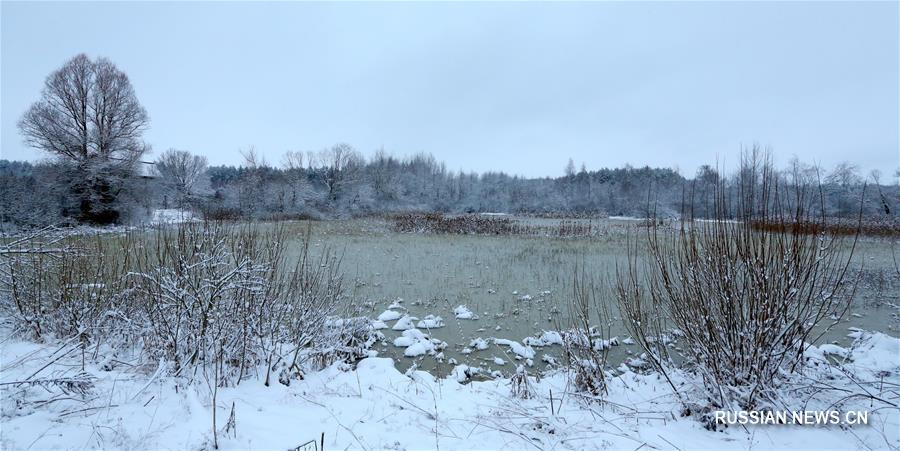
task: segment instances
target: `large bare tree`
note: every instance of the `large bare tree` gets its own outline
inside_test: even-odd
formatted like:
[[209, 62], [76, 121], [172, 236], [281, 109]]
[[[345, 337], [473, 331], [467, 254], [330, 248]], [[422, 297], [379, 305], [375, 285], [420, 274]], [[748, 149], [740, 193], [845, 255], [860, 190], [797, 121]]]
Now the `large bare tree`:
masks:
[[133, 175], [137, 163], [149, 147], [140, 139], [149, 124], [149, 117], [138, 101], [127, 75], [106, 58], [90, 59], [86, 54], [79, 54], [47, 77], [39, 100], [30, 106], [18, 123], [26, 144], [54, 155], [73, 170], [71, 190], [78, 200], [81, 219], [96, 222], [112, 222], [118, 219], [118, 213], [113, 205], [122, 189], [124, 180]]

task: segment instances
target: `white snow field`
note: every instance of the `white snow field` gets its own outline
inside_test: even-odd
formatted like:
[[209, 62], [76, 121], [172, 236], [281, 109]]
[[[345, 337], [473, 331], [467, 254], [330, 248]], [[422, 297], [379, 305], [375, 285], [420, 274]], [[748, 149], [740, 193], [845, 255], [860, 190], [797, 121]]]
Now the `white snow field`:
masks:
[[[57, 353], [64, 343], [33, 343], [2, 335], [2, 352], [0, 449], [62, 449], [85, 448], [128, 449], [209, 449], [213, 443], [212, 413], [216, 413], [218, 446], [223, 449], [290, 449], [324, 437], [324, 449], [847, 449], [884, 449], [899, 446], [900, 416], [896, 407], [849, 393], [878, 393], [885, 401], [897, 405], [900, 368], [900, 340], [883, 334], [856, 331], [856, 341], [840, 368], [825, 361], [825, 354], [843, 353], [830, 345], [822, 349], [810, 346], [805, 377], [827, 382], [834, 391], [809, 390], [785, 396], [786, 405], [796, 406], [808, 399], [807, 410], [870, 410], [869, 425], [837, 426], [735, 425], [715, 431], [707, 430], [696, 417], [682, 415], [683, 409], [665, 381], [655, 374], [639, 374], [629, 371], [608, 379], [609, 392], [601, 403], [575, 391], [566, 372], [549, 373], [538, 379], [530, 376], [530, 400], [512, 396], [509, 378], [464, 383], [471, 374], [484, 373], [480, 368], [457, 367], [447, 379], [438, 379], [423, 371], [397, 369], [392, 359], [369, 357], [352, 366], [341, 362], [290, 383], [264, 386], [262, 374], [233, 387], [219, 388], [214, 406], [209, 385], [202, 381], [185, 386], [185, 379], [166, 376], [166, 366], [133, 367], [113, 350], [99, 348], [99, 365], [86, 358], [85, 373], [93, 385], [82, 394], [71, 388], [68, 394], [41, 387], [41, 381], [79, 374], [82, 353]], [[682, 374], [674, 383], [688, 395], [698, 382]], [[423, 333], [405, 332], [411, 343], [429, 343]], [[846, 372], [865, 382], [861, 387], [846, 378]]]

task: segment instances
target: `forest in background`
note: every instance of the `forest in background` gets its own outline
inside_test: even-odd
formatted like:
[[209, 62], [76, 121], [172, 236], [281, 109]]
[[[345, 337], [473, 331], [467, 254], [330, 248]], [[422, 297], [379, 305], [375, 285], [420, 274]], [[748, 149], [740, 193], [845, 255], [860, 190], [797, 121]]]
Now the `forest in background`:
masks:
[[[210, 219], [315, 219], [342, 218], [397, 212], [475, 213], [484, 212], [571, 216], [647, 216], [650, 203], [656, 216], [673, 218], [688, 217], [707, 218], [714, 214], [708, 207], [720, 180], [734, 196], [738, 195], [737, 172], [724, 174], [710, 166], [702, 166], [691, 178], [669, 168], [633, 167], [576, 170], [571, 159], [560, 177], [527, 178], [499, 172], [471, 173], [449, 171], [444, 163], [425, 153], [401, 159], [379, 150], [369, 159], [345, 143], [317, 152], [286, 152], [277, 164], [269, 163], [252, 148], [242, 153], [244, 162], [238, 166], [207, 166], [205, 157], [178, 150], [165, 151], [154, 162], [136, 162], [127, 170], [107, 171], [102, 166], [89, 170], [62, 160], [49, 160], [35, 163], [0, 160], [0, 221], [5, 229], [37, 227], [50, 224], [103, 223], [133, 224], [146, 220], [154, 209], [182, 209], [194, 211]], [[852, 218], [858, 215], [862, 198], [863, 216], [876, 221], [893, 217], [900, 198], [900, 186], [885, 182], [877, 171], [864, 176], [854, 165], [845, 162], [827, 171], [795, 160], [777, 172], [785, 186], [795, 183], [821, 184], [821, 192], [810, 195], [829, 217]], [[95, 201], [114, 213], [95, 218], [84, 218], [73, 185], [85, 183], [87, 171], [96, 179], [108, 180], [109, 192], [94, 193]]]
[[[539, 215], [646, 216], [651, 199], [657, 216], [676, 218], [685, 216], [710, 217], [713, 213], [706, 208], [721, 177], [727, 186], [738, 174], [722, 174], [711, 166], [703, 166], [689, 179], [671, 168], [631, 167], [575, 170], [570, 160], [563, 177], [525, 178], [500, 172], [470, 173], [448, 171], [444, 163], [425, 153], [401, 159], [380, 151], [368, 160], [346, 143], [318, 152], [286, 152], [278, 165], [268, 163], [253, 149], [243, 153], [244, 163], [239, 166], [206, 166], [206, 158], [175, 150], [166, 151], [152, 164], [137, 162], [131, 170], [118, 174], [95, 172], [115, 180], [109, 199], [99, 199], [116, 212], [115, 219], [94, 221], [79, 217], [79, 199], [72, 196], [72, 185], [84, 182], [83, 169], [61, 161], [25, 162], [0, 160], [0, 220], [6, 228], [84, 222], [133, 224], [146, 219], [153, 210], [174, 208], [192, 210], [212, 219], [325, 219], [409, 211], [453, 213], [496, 212]], [[801, 177], [809, 182], [819, 180], [828, 217], [856, 217], [863, 197], [863, 213], [866, 218], [892, 217], [900, 195], [897, 184], [885, 184], [877, 172], [864, 176], [852, 164], [842, 164], [828, 171], [795, 161], [779, 172], [787, 185]]]

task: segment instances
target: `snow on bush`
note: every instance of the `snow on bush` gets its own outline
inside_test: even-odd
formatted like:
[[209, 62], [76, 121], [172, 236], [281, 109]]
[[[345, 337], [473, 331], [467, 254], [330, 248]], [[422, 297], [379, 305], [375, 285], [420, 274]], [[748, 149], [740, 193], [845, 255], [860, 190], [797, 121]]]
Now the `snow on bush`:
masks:
[[522, 399], [531, 399], [534, 395], [534, 389], [529, 378], [527, 371], [523, 365], [518, 365], [516, 372], [510, 379], [511, 395], [514, 397]]
[[[668, 375], [673, 360], [701, 375], [710, 404], [748, 409], [782, 405], [776, 387], [802, 368], [804, 348], [834, 312], [845, 312], [852, 298], [851, 265], [857, 237], [850, 235], [845, 243], [845, 235], [827, 231], [825, 213], [814, 211], [815, 202], [797, 201], [822, 187], [798, 177], [785, 178], [774, 168], [770, 154], [754, 150], [743, 155], [735, 180], [718, 180], [713, 190], [718, 194], [739, 186], [740, 196], [713, 195], [710, 207], [716, 216], [709, 221], [682, 227], [675, 233], [658, 221], [651, 221], [646, 234], [646, 253], [637, 247], [629, 248], [628, 267], [617, 272], [615, 292], [628, 330], [647, 355], [646, 359], [656, 371]], [[661, 337], [663, 328], [675, 326], [672, 335], [681, 349], [677, 358]], [[737, 215], [741, 222], [731, 221]]]
[[49, 334], [59, 337], [77, 337], [84, 347], [106, 345], [143, 348], [142, 358], [155, 365], [164, 360], [169, 372], [195, 379], [202, 375], [195, 367], [216, 368], [213, 375], [219, 385], [237, 384], [264, 363], [267, 385], [270, 371], [286, 371], [300, 376], [302, 364], [314, 356], [322, 363], [335, 359], [357, 359], [367, 354], [357, 347], [369, 344], [373, 330], [369, 321], [334, 322], [329, 320], [343, 294], [336, 259], [327, 251], [317, 258], [309, 257], [305, 251], [290, 261], [285, 254], [286, 234], [283, 226], [264, 232], [254, 226], [191, 222], [175, 227], [159, 227], [150, 232], [130, 229], [115, 239], [83, 235], [72, 237], [68, 242], [71, 249], [53, 256], [48, 253], [23, 253], [2, 260], [6, 266], [0, 287], [12, 296], [0, 295], [0, 311], [8, 318], [16, 318], [15, 327], [37, 339]]

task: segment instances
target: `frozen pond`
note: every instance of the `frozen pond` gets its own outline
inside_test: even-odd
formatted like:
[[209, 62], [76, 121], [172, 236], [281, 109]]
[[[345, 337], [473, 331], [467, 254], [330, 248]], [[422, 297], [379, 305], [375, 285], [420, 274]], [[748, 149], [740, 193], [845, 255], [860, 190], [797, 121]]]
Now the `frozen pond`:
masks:
[[[420, 368], [445, 375], [453, 368], [449, 360], [508, 373], [524, 360], [522, 349], [505, 341], [524, 343], [527, 337], [538, 337], [544, 332], [570, 328], [569, 304], [572, 298], [575, 265], [584, 266], [597, 282], [608, 281], [614, 275], [616, 261], [623, 262], [626, 230], [637, 223], [631, 220], [594, 220], [592, 237], [558, 238], [534, 236], [494, 236], [393, 233], [387, 222], [378, 220], [313, 222], [314, 249], [329, 248], [340, 254], [351, 313], [377, 318], [389, 309], [397, 313], [385, 314], [385, 340], [374, 347], [381, 355], [394, 357], [401, 371], [414, 363]], [[865, 239], [859, 243], [854, 260], [857, 265], [863, 261], [865, 270], [850, 311], [842, 322], [830, 330], [820, 341], [849, 345], [848, 327], [881, 331], [897, 337], [900, 293], [888, 242]], [[418, 318], [412, 322], [422, 332], [447, 343], [441, 360], [427, 354], [413, 357], [403, 356], [407, 348], [394, 346], [393, 341], [403, 333], [392, 329], [398, 320], [386, 319], [405, 315]], [[618, 337], [621, 344], [610, 348], [609, 357], [611, 366], [616, 367], [632, 353], [641, 353], [638, 346], [629, 344], [612, 293], [602, 288], [598, 294], [609, 305], [608, 337]], [[560, 359], [561, 349], [557, 344], [543, 347], [532, 346], [534, 369], [543, 369], [547, 364], [543, 356]], [[458, 319], [454, 311], [461, 305], [471, 311], [474, 319]], [[442, 318], [443, 327], [428, 329], [435, 321], [418, 324], [429, 315]], [[299, 232], [305, 228], [305, 223], [290, 223]], [[531, 220], [545, 224], [554, 220]]]

